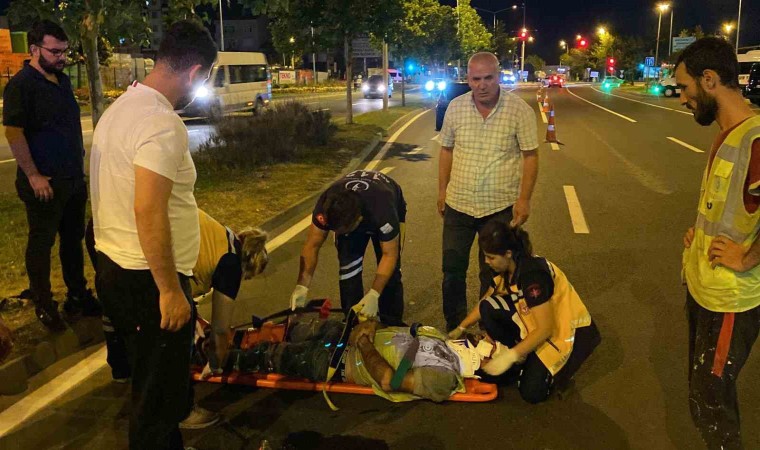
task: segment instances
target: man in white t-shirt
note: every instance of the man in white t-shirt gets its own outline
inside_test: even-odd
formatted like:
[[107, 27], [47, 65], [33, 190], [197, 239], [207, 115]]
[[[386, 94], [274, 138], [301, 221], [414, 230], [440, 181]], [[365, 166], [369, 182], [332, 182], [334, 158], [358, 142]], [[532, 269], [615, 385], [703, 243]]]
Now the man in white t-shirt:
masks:
[[182, 21], [171, 26], [161, 44], [154, 69], [141, 84], [136, 82], [104, 113], [94, 132], [90, 167], [95, 246], [98, 252], [96, 286], [105, 311], [117, 333], [125, 340], [132, 365], [132, 410], [130, 420], [130, 449], [183, 449], [182, 440], [178, 425], [190, 410], [189, 364], [193, 332], [193, 311], [189, 280], [198, 255], [200, 239], [197, 208], [193, 194], [196, 172], [189, 150], [187, 129], [174, 110], [185, 106], [193, 99], [193, 94], [207, 79], [217, 54], [214, 42], [206, 29], [192, 22]]

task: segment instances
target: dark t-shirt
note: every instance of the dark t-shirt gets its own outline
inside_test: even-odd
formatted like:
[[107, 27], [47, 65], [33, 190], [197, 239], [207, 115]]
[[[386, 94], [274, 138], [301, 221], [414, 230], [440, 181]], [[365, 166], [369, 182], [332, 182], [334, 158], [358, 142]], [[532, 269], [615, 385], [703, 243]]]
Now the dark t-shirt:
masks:
[[370, 234], [377, 234], [382, 242], [386, 242], [395, 238], [399, 233], [400, 223], [405, 222], [406, 206], [400, 186], [388, 176], [380, 172], [358, 170], [348, 174], [328, 188], [318, 199], [312, 215], [312, 223], [318, 228], [325, 231], [330, 230], [325, 219], [324, 203], [327, 195], [336, 190], [350, 190], [358, 193], [361, 199], [363, 220], [353, 233]]
[[[80, 178], [84, 176], [84, 150], [79, 106], [74, 96], [69, 78], [64, 74], [58, 74], [59, 85], [49, 81], [38, 70], [26, 63], [24, 67], [10, 80], [3, 93], [3, 125], [22, 128], [30, 150], [31, 156], [40, 174], [56, 178]], [[22, 174], [20, 167], [18, 173]]]
[[233, 300], [237, 298], [242, 280], [242, 263], [240, 255], [242, 254], [242, 245], [238, 239], [234, 237], [235, 252], [230, 251], [224, 254], [220, 259], [217, 264], [212, 277], [211, 287], [215, 290], [220, 292]]
[[554, 284], [548, 262], [542, 257], [531, 256], [526, 258], [521, 259], [515, 275], [518, 288], [522, 291], [525, 300], [529, 308], [535, 307], [549, 301], [554, 293]]

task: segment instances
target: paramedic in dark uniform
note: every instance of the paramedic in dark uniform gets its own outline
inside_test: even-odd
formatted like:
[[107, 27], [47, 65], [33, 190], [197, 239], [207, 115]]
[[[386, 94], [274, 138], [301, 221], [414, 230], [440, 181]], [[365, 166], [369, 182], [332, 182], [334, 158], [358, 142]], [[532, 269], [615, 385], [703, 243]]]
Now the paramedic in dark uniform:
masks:
[[[338, 252], [340, 293], [342, 307], [345, 312], [358, 303], [362, 305], [361, 313], [369, 317], [378, 316], [382, 322], [391, 325], [401, 324], [404, 305], [400, 258], [404, 237], [403, 229], [406, 213], [406, 205], [400, 186], [388, 176], [379, 172], [358, 170], [348, 174], [328, 188], [318, 199], [312, 215], [312, 222], [301, 254], [298, 281], [291, 297], [291, 309], [305, 305], [309, 288], [318, 260], [318, 254], [330, 231], [335, 232], [335, 244]], [[367, 245], [371, 239], [378, 265], [374, 281], [370, 289], [365, 293], [362, 280], [363, 260]]]

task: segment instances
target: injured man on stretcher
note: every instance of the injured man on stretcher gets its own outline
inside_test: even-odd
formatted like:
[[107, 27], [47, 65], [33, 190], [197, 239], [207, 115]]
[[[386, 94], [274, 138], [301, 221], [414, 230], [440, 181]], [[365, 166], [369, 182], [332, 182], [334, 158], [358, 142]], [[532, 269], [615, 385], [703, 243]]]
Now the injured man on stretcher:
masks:
[[414, 327], [414, 337], [409, 327], [387, 327], [374, 320], [367, 320], [355, 326], [351, 332], [345, 349], [340, 349], [344, 323], [338, 320], [306, 319], [291, 324], [285, 342], [260, 342], [245, 350], [230, 351], [231, 364], [241, 372], [272, 372], [288, 376], [304, 378], [317, 382], [326, 380], [329, 366], [335, 351], [345, 350], [336, 374], [342, 381], [372, 387], [375, 394], [395, 402], [407, 401], [423, 398], [438, 402], [448, 399], [452, 394], [465, 391], [464, 378], [475, 376], [475, 371], [489, 360], [481, 361], [489, 353], [466, 339], [452, 340], [434, 328], [425, 326]]

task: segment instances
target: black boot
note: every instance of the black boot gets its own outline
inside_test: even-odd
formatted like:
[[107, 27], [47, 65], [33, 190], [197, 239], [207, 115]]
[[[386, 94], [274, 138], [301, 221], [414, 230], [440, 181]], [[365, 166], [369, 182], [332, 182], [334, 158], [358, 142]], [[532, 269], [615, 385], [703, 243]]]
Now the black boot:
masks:
[[88, 289], [83, 293], [77, 295], [70, 293], [68, 294], [65, 302], [63, 308], [67, 315], [71, 317], [81, 314], [88, 317], [98, 317], [102, 315], [102, 308], [100, 303], [92, 293], [92, 290]]
[[51, 331], [56, 332], [63, 332], [66, 328], [66, 324], [62, 319], [58, 311], [58, 302], [51, 300], [44, 302], [36, 302], [35, 309], [35, 313], [37, 317], [42, 323], [46, 327]]

